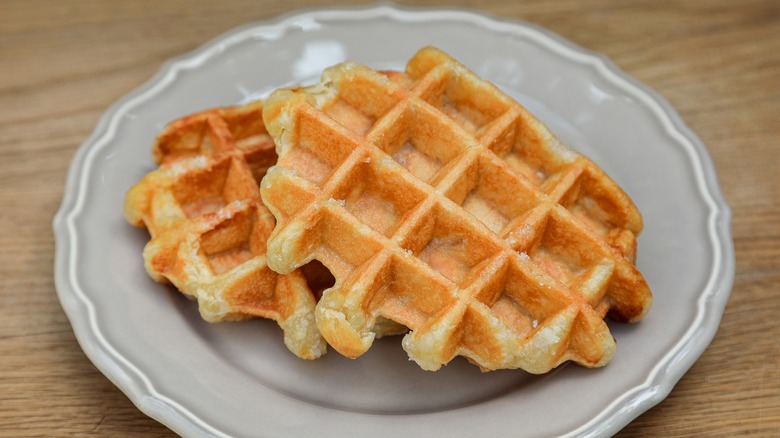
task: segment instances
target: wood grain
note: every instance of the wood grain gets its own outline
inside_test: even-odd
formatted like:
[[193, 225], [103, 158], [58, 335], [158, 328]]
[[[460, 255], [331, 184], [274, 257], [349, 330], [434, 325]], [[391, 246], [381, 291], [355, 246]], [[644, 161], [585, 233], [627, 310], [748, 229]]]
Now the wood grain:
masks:
[[[108, 106], [152, 76], [165, 60], [193, 49], [235, 26], [317, 4], [310, 1], [236, 1], [227, 3], [202, 1], [43, 1], [7, 0], [0, 2], [0, 253], [0, 306], [4, 311], [0, 323], [0, 436], [174, 436], [167, 428], [144, 415], [92, 365], [80, 349], [56, 297], [53, 281], [53, 236], [50, 222], [60, 203], [69, 161]], [[507, 2], [503, 0], [451, 1], [445, 5], [477, 9], [503, 18], [522, 19], [542, 25], [586, 48], [607, 55], [623, 69], [667, 98], [709, 148], [725, 195], [734, 212], [733, 229], [737, 258], [737, 272], [733, 293], [713, 343], [665, 400], [619, 432], [618, 437], [780, 436], [780, 173], [778, 169], [780, 122], [780, 1], [643, 1], [581, 0]], [[416, 4], [436, 7], [441, 2], [425, 1]]]

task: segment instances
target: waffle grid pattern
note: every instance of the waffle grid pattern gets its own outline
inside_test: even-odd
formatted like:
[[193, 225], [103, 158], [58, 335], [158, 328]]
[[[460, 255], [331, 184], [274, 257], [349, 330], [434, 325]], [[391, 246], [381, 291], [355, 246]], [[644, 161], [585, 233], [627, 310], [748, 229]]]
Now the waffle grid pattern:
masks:
[[543, 374], [568, 359], [589, 367], [605, 365], [614, 353], [615, 342], [602, 318], [609, 312], [614, 319], [635, 321], [641, 318], [651, 303], [650, 290], [633, 263], [641, 218], [628, 196], [592, 162], [562, 145], [541, 123], [514, 101], [439, 50], [427, 47], [412, 57], [405, 74], [377, 72], [350, 62], [325, 70], [321, 84], [299, 90], [278, 90], [267, 100], [264, 118], [281, 158], [262, 181], [261, 196], [279, 223], [269, 238], [269, 266], [278, 272], [289, 272], [315, 258], [330, 269], [337, 283], [325, 292], [316, 309], [317, 323], [327, 342], [346, 357], [359, 357], [373, 344], [375, 322], [385, 317], [412, 330], [403, 339], [404, 350], [424, 369], [434, 370], [461, 354], [485, 370], [515, 368]]
[[261, 317], [276, 320], [285, 333], [285, 343], [292, 352], [303, 358], [312, 359], [323, 355], [326, 347], [316, 327], [313, 315], [316, 299], [300, 269], [282, 276], [269, 269], [266, 263], [266, 241], [276, 222], [260, 199], [258, 183], [268, 168], [276, 162], [275, 147], [262, 122], [262, 101], [244, 106], [207, 110], [172, 122], [160, 133], [153, 149], [153, 155], [160, 167], [152, 171], [128, 191], [125, 207], [126, 220], [135, 225], [147, 227], [152, 238], [144, 248], [145, 267], [150, 276], [159, 282], [171, 282], [184, 294], [197, 300], [202, 318], [211, 322]]

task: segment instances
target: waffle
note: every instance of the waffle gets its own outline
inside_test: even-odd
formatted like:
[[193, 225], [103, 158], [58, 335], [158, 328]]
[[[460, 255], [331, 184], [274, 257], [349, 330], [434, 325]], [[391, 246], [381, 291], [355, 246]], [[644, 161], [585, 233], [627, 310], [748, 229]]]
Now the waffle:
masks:
[[325, 291], [316, 308], [317, 325], [328, 343], [343, 355], [354, 359], [367, 351], [373, 343], [378, 322], [390, 320], [409, 328], [401, 343], [411, 359], [425, 370], [435, 370], [461, 355], [485, 370], [512, 368], [542, 374], [569, 360], [587, 367], [600, 367], [611, 359], [616, 346], [603, 317], [632, 322], [641, 319], [653, 301], [650, 289], [634, 265], [637, 233], [642, 229], [641, 216], [628, 196], [593, 162], [568, 148], [523, 107], [440, 50], [428, 47], [415, 54], [403, 72], [382, 73], [348, 61], [323, 71], [321, 83], [306, 88], [277, 90], [267, 99], [263, 117], [280, 159], [261, 182], [261, 196], [278, 223], [268, 239], [268, 264], [275, 272], [288, 273], [316, 259], [332, 272], [336, 283]]
[[152, 238], [144, 248], [143, 255], [147, 272], [155, 281], [172, 283], [185, 295], [197, 299], [201, 316], [209, 322], [260, 317], [274, 319], [283, 330], [285, 345], [297, 356], [308, 359], [317, 358], [325, 352], [326, 346], [316, 327], [314, 313], [318, 285], [328, 284], [326, 276], [313, 265], [306, 267], [309, 282], [302, 270], [294, 270], [283, 276], [270, 270], [266, 263], [266, 240], [274, 226], [274, 219], [260, 199], [258, 182], [276, 159], [273, 142], [266, 132], [262, 120], [262, 101], [243, 106], [208, 110], [171, 122], [158, 137], [153, 149], [153, 157], [160, 167], [150, 172], [127, 192], [125, 203], [125, 215], [130, 224], [146, 227]]

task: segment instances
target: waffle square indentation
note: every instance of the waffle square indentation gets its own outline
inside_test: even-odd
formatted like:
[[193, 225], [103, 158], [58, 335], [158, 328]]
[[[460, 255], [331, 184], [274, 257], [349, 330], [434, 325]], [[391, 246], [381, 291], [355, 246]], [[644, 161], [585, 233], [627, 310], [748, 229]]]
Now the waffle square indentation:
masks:
[[445, 193], [449, 198], [461, 206], [495, 233], [503, 236], [505, 227], [515, 218], [523, 214], [543, 201], [539, 197], [538, 192], [516, 176], [489, 153], [484, 153], [478, 156], [469, 165], [447, 189]]
[[219, 274], [227, 271], [256, 256], [265, 254], [266, 248], [266, 241], [270, 230], [262, 220], [257, 220], [257, 209], [242, 209], [220, 221], [200, 236], [199, 240], [201, 250], [206, 257], [213, 272]]
[[434, 177], [441, 168], [445, 166], [461, 153], [473, 145], [471, 137], [458, 130], [454, 125], [439, 117], [433, 108], [428, 105], [417, 102], [412, 102], [408, 105], [395, 110], [398, 117], [387, 117], [394, 122], [390, 126], [378, 125], [376, 131], [372, 133], [371, 138], [375, 145], [381, 149], [407, 170], [422, 181], [432, 185], [435, 181]]
[[443, 72], [421, 93], [421, 97], [435, 107], [472, 134], [477, 135], [489, 124], [510, 108], [511, 104], [506, 99], [501, 97], [491, 85], [483, 81], [474, 81], [472, 76], [462, 75], [457, 72]]
[[[425, 198], [425, 193], [411, 185], [395, 174], [384, 169], [377, 156], [366, 155], [361, 159], [356, 159], [356, 164], [331, 194], [334, 199], [343, 203], [344, 207], [357, 218], [372, 228], [388, 237], [393, 233], [399, 220], [411, 209]], [[403, 196], [397, 195], [403, 192]]]
[[352, 81], [338, 81], [338, 94], [322, 111], [351, 131], [359, 135], [364, 135], [370, 130], [376, 121], [398, 102], [400, 96], [394, 87], [388, 87], [389, 84], [376, 83], [379, 78], [371, 78], [361, 75], [354, 75]]
[[[456, 298], [446, 282], [438, 279], [402, 257], [392, 256], [382, 268], [374, 280], [378, 283], [377, 291], [372, 297], [368, 306], [372, 308], [379, 307], [383, 308], [383, 316], [393, 320], [407, 327], [419, 327], [443, 309], [453, 303]], [[419, 290], [426, 290], [425, 294], [420, 294]]]
[[292, 148], [280, 159], [278, 164], [292, 170], [305, 179], [320, 186], [346, 158], [356, 146], [356, 139], [348, 135], [334, 122], [324, 126], [318, 118], [316, 112], [312, 107], [307, 110], [301, 111], [298, 117], [297, 132], [297, 142], [296, 147]]
[[501, 250], [501, 246], [456, 213], [451, 212], [441, 205], [435, 205], [430, 211], [420, 217], [420, 221], [411, 228], [406, 240], [402, 245], [405, 249], [413, 252], [416, 256], [434, 270], [458, 285], [475, 268], [482, 262]]
[[257, 187], [251, 174], [246, 165], [231, 158], [227, 157], [210, 166], [182, 175], [172, 187], [173, 195], [187, 218], [192, 218], [204, 215], [219, 210], [234, 200], [247, 198], [247, 191]]
[[564, 220], [553, 211], [548, 217], [541, 232], [537, 235], [535, 245], [527, 252], [532, 261], [552, 277], [557, 279], [563, 284], [569, 286], [573, 284], [577, 278], [598, 264], [601, 259], [606, 256], [597, 243], [591, 241], [590, 237], [570, 221]]

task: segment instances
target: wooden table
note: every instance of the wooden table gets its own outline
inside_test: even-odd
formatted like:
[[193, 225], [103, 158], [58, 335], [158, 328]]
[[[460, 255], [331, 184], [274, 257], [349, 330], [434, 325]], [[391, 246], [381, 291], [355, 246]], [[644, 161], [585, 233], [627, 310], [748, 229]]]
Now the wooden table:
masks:
[[[184, 1], [49, 1], [7, 0], [0, 3], [0, 225], [0, 270], [2, 277], [0, 332], [0, 435], [172, 436], [172, 432], [143, 414], [91, 364], [80, 348], [56, 296], [53, 281], [54, 240], [50, 221], [58, 208], [70, 159], [109, 105], [147, 80], [167, 59], [184, 53], [236, 26], [316, 4], [309, 1], [188, 2]], [[626, 427], [618, 436], [780, 436], [780, 171], [780, 3], [774, 0], [735, 2], [727, 0], [676, 2], [586, 0], [508, 2], [504, 0], [483, 0], [479, 2], [452, 1], [447, 4], [476, 8], [501, 17], [526, 19], [546, 27], [584, 47], [607, 55], [618, 65], [668, 98], [707, 146], [713, 158], [724, 194], [734, 211], [733, 229], [738, 269], [733, 292], [714, 342], [665, 400]]]

